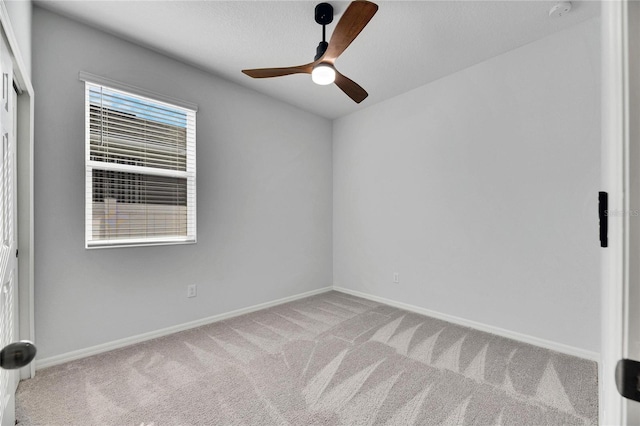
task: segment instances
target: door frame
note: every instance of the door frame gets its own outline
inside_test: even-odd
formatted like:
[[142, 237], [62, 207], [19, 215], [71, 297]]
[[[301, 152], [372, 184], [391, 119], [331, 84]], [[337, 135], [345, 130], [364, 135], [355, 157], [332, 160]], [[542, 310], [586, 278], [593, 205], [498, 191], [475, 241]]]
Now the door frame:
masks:
[[[14, 82], [18, 88], [17, 105], [17, 126], [16, 130], [17, 154], [17, 190], [18, 228], [17, 243], [19, 254], [18, 263], [19, 333], [19, 338], [35, 341], [34, 300], [34, 207], [33, 199], [34, 189], [33, 173], [34, 169], [33, 149], [34, 145], [34, 91], [31, 80], [22, 56], [4, 1], [0, 0], [0, 26], [8, 43], [10, 51], [13, 57], [14, 69]], [[23, 379], [33, 377], [35, 373], [35, 363], [33, 362], [28, 366], [22, 369], [19, 376]]]
[[637, 424], [640, 420], [640, 403], [623, 398], [618, 392], [615, 383], [615, 370], [618, 360], [625, 358], [640, 359], [640, 114], [640, 3], [633, 1], [602, 1], [602, 34], [602, 190], [609, 193], [608, 236], [608, 247], [602, 249], [602, 288], [600, 392], [600, 422], [605, 425]]

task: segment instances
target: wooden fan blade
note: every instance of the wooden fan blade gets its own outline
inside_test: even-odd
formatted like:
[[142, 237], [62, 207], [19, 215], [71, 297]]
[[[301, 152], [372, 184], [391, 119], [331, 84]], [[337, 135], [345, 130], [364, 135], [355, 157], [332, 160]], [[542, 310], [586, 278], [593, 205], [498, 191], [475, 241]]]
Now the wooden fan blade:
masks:
[[336, 70], [336, 74], [335, 83], [344, 93], [357, 103], [361, 103], [369, 94], [359, 85], [347, 77], [343, 75]]
[[353, 1], [346, 10], [334, 30], [323, 58], [325, 60], [333, 61], [345, 50], [364, 28], [376, 13], [378, 9], [377, 5], [368, 1]]
[[291, 67], [275, 68], [268, 68], [254, 69], [242, 70], [243, 73], [253, 78], [265, 78], [276, 77], [300, 73], [305, 73], [309, 74], [311, 73], [316, 62], [298, 66]]

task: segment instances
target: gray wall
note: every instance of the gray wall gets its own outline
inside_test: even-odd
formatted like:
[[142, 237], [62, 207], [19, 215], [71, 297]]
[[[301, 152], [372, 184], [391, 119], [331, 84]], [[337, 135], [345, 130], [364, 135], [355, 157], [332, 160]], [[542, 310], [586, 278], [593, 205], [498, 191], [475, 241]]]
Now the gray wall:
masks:
[[[33, 19], [33, 77], [36, 94], [35, 173], [36, 338], [41, 359], [324, 287], [332, 284], [332, 123], [153, 52], [35, 7]], [[198, 241], [196, 245], [90, 250], [84, 249], [84, 84], [77, 79], [81, 70], [199, 104], [197, 123]], [[198, 284], [198, 297], [186, 299], [186, 284]]]
[[[600, 262], [597, 229], [597, 198], [600, 164], [600, 89], [599, 20], [593, 20], [545, 38], [334, 122], [333, 142], [334, 194], [334, 284], [340, 286], [592, 352], [599, 352], [600, 308]], [[400, 272], [400, 283], [392, 283], [393, 272]]]

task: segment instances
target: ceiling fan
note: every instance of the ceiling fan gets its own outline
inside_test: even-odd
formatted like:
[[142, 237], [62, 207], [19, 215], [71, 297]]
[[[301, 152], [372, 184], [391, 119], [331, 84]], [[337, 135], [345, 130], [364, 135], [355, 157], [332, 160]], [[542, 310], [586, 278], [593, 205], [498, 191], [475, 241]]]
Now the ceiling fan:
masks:
[[361, 32], [378, 10], [378, 6], [372, 2], [361, 0], [357, 0], [350, 4], [337, 24], [329, 42], [325, 40], [325, 26], [333, 21], [333, 7], [328, 3], [319, 3], [315, 9], [315, 19], [318, 24], [322, 25], [323, 39], [317, 47], [314, 62], [298, 66], [279, 68], [268, 68], [241, 70], [245, 74], [254, 78], [269, 78], [301, 73], [312, 74], [312, 79], [316, 84], [325, 85], [335, 83], [348, 96], [357, 103], [362, 102], [369, 94], [355, 82], [338, 72], [334, 64], [336, 60]]

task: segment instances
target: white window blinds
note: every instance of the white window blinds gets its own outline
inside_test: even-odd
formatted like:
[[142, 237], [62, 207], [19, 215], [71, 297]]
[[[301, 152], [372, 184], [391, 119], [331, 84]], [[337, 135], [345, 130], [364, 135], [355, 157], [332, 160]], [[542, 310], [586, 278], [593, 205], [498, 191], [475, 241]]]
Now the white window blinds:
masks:
[[86, 81], [86, 247], [187, 243], [196, 241], [196, 172], [195, 149], [195, 110], [186, 108]]

